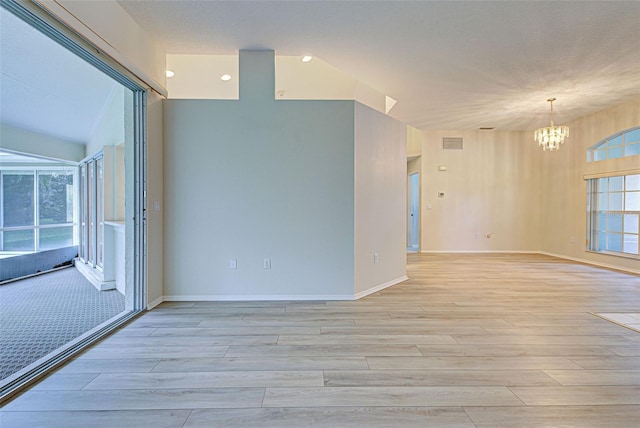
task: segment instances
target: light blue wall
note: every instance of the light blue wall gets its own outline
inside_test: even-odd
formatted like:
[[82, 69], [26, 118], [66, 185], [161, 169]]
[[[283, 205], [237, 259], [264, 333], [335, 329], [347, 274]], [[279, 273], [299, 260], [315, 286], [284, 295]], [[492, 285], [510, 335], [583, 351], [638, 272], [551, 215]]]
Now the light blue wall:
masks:
[[[354, 288], [354, 101], [274, 101], [273, 52], [240, 52], [241, 94], [239, 101], [191, 100], [168, 100], [164, 102], [165, 174], [165, 293], [165, 299], [338, 298], [353, 298]], [[272, 269], [263, 269], [263, 258], [271, 258]], [[229, 269], [229, 259], [237, 259], [238, 269]]]

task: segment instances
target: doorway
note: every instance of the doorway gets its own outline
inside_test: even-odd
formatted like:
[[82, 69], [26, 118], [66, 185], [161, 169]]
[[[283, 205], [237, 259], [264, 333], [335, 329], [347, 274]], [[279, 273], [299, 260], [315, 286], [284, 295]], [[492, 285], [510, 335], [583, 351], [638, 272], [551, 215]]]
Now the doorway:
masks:
[[[113, 270], [121, 276], [122, 290], [100, 291], [84, 284], [68, 291], [80, 297], [78, 301], [85, 302], [84, 295], [118, 296], [116, 315], [109, 316], [82, 333], [6, 378], [0, 380], [0, 404], [133, 317], [146, 307], [146, 222], [145, 213], [146, 167], [146, 114], [147, 100], [146, 85], [117, 63], [95, 49], [86, 41], [32, 2], [3, 2], [0, 6], [2, 17], [2, 84], [20, 80], [5, 78], [11, 75], [21, 76], [21, 87], [39, 88], [25, 93], [3, 91], [2, 107], [0, 121], [3, 128], [3, 149], [16, 153], [61, 160], [74, 167], [72, 172], [63, 176], [50, 165], [31, 164], [31, 180], [33, 200], [25, 218], [34, 224], [5, 225], [0, 221], [2, 239], [9, 239], [13, 228], [29, 238], [21, 241], [34, 243], [32, 248], [17, 248], [23, 252], [36, 252], [59, 241], [80, 256], [77, 260], [105, 273], [112, 253], [122, 258]], [[33, 280], [43, 282], [34, 285], [40, 297], [46, 287], [53, 284], [53, 273], [70, 274], [74, 269], [67, 268], [56, 272], [38, 274]], [[116, 153], [119, 146], [122, 153], [122, 167], [104, 175], [113, 162], [105, 164], [108, 153]], [[53, 94], [65, 81], [72, 88], [61, 95]], [[67, 131], [77, 133], [86, 128], [90, 133], [88, 137], [62, 134]], [[99, 312], [94, 306], [80, 308], [93, 317]], [[43, 69], [48, 79], [34, 77], [28, 87], [25, 76], [37, 77]], [[39, 55], [32, 49], [24, 49], [25, 41], [41, 48]], [[92, 100], [101, 100], [93, 110], [87, 102], [90, 94]], [[95, 94], [103, 87], [107, 89], [104, 98], [96, 98]], [[110, 220], [114, 233], [105, 233], [104, 226]], [[77, 108], [60, 118], [64, 106]], [[28, 104], [28, 94], [37, 94], [40, 98]], [[108, 239], [116, 240], [122, 234], [121, 243], [106, 245]], [[117, 194], [104, 192], [114, 187], [122, 188]], [[112, 118], [119, 121], [118, 134], [112, 124]], [[28, 318], [16, 316], [14, 321], [19, 324]], [[83, 204], [80, 200], [81, 194], [87, 194]], [[53, 192], [59, 186], [65, 193]], [[60, 71], [53, 80], [53, 69]], [[64, 336], [70, 332], [62, 325]], [[92, 162], [83, 162], [88, 154]], [[85, 117], [96, 110], [96, 116]], [[64, 298], [62, 303], [67, 304], [71, 299]], [[44, 198], [54, 193], [61, 196]], [[55, 178], [55, 186], [49, 184]]]
[[420, 174], [416, 172], [409, 175], [408, 178], [408, 207], [407, 211], [408, 215], [407, 222], [407, 252], [419, 252], [420, 220]]

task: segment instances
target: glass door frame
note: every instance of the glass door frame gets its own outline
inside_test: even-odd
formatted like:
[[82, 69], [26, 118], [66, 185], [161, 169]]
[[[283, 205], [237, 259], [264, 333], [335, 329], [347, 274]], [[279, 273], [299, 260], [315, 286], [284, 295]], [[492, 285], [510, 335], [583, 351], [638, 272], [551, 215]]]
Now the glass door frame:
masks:
[[0, 405], [45, 376], [94, 343], [135, 317], [146, 308], [146, 272], [147, 268], [146, 251], [146, 199], [147, 95], [148, 85], [112, 58], [70, 28], [35, 1], [0, 0], [0, 7], [12, 13], [53, 40], [57, 42], [115, 80], [133, 93], [133, 134], [131, 144], [125, 148], [129, 166], [125, 168], [130, 177], [127, 181], [126, 212], [126, 253], [130, 259], [126, 262], [126, 273], [128, 286], [127, 311], [78, 339], [58, 349], [57, 353], [19, 376], [10, 377], [0, 385]]

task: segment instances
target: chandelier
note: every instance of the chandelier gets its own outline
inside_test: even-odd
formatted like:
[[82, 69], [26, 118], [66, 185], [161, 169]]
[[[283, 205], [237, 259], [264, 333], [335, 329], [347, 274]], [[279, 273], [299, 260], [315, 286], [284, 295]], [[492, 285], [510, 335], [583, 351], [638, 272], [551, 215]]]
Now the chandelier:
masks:
[[563, 144], [565, 139], [569, 137], [569, 127], [565, 126], [555, 126], [553, 119], [553, 102], [557, 98], [551, 98], [546, 101], [550, 102], [550, 125], [551, 126], [537, 129], [534, 134], [534, 138], [543, 149], [545, 151], [550, 150], [548, 151], [558, 150], [561, 144]]

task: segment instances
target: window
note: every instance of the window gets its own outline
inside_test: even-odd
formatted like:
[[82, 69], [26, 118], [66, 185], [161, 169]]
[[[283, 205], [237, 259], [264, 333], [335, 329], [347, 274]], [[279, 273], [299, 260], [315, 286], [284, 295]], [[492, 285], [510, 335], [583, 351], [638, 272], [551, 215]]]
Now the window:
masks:
[[599, 142], [587, 150], [587, 162], [601, 161], [607, 159], [613, 159], [627, 156], [640, 155], [640, 127], [636, 127], [613, 135]]
[[75, 168], [35, 169], [15, 169], [4, 167], [0, 171], [0, 203], [1, 207], [0, 222], [0, 252], [31, 252], [66, 247], [74, 245], [74, 180]]
[[640, 205], [640, 174], [588, 179], [588, 249], [593, 251], [617, 253], [637, 257], [639, 253]]

